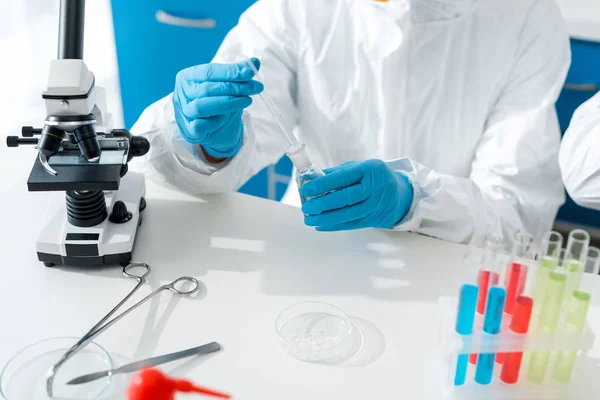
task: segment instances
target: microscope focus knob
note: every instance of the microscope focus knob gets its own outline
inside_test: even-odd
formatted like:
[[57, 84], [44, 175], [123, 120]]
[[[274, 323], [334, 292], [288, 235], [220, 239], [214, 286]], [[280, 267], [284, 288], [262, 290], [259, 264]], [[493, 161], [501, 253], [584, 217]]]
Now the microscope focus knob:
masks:
[[42, 129], [38, 129], [34, 128], [31, 126], [23, 126], [22, 129], [21, 135], [24, 137], [33, 137], [34, 135], [38, 135], [42, 133]]
[[6, 143], [7, 143], [7, 147], [18, 147], [19, 145], [19, 137], [17, 136], [7, 136]]
[[129, 212], [124, 202], [119, 200], [115, 202], [111, 213], [109, 219], [109, 221], [113, 223], [120, 224], [125, 223], [131, 220], [132, 216], [132, 212]]
[[137, 157], [145, 155], [149, 151], [150, 147], [149, 141], [146, 138], [138, 136], [133, 136], [131, 140], [131, 147], [132, 153], [134, 157]]

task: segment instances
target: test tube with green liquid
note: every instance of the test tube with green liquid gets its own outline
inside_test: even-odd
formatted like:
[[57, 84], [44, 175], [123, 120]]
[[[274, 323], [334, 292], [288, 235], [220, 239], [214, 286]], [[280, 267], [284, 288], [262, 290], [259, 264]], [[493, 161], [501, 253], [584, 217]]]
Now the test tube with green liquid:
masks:
[[[590, 236], [588, 232], [577, 228], [569, 233], [563, 266], [567, 273], [567, 282], [565, 292], [565, 299], [571, 299], [574, 292], [579, 286], [586, 262], [590, 240]], [[565, 302], [564, 307], [569, 303]]]
[[[584, 330], [595, 278], [600, 269], [600, 249], [591, 246], [588, 250], [584, 273], [588, 273], [591, 275], [582, 277], [580, 284], [571, 297], [567, 299], [565, 327], [565, 331], [571, 333], [580, 333]], [[562, 383], [566, 383], [570, 382], [575, 362], [577, 355], [577, 351], [559, 351], [553, 374], [553, 379], [558, 382]]]
[[[565, 291], [567, 279], [566, 273], [560, 268], [550, 272], [538, 321], [537, 332], [547, 334], [551, 334], [555, 333], [561, 310], [562, 303]], [[540, 383], [544, 382], [550, 356], [550, 351], [541, 351], [532, 353], [528, 371], [528, 378], [531, 382]]]
[[559, 233], [554, 231], [550, 231], [543, 234], [540, 252], [538, 255], [537, 264], [537, 268], [535, 278], [533, 285], [532, 295], [534, 300], [534, 312], [537, 313], [541, 310], [548, 281], [549, 273], [557, 267], [561, 249], [563, 242], [563, 236]]

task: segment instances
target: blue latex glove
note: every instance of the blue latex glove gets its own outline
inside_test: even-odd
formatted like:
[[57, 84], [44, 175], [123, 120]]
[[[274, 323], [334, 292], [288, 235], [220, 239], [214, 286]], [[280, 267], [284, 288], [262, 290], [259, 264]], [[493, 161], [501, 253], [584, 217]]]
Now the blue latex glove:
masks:
[[[250, 96], [258, 94], [264, 90], [263, 84], [251, 79], [255, 76], [252, 68], [245, 62], [234, 64], [204, 64], [182, 70], [177, 74], [175, 87], [173, 95], [173, 102], [176, 122], [184, 139], [190, 143], [201, 145], [210, 156], [226, 158], [234, 156], [241, 149], [243, 138], [242, 110], [252, 104]], [[260, 69], [260, 61], [254, 57], [252, 60], [257, 69]]]
[[318, 231], [334, 231], [367, 228], [391, 228], [401, 221], [409, 211], [413, 200], [413, 188], [407, 177], [392, 170], [382, 160], [370, 160], [360, 163], [354, 162], [341, 165], [324, 171], [326, 175], [305, 183], [300, 189], [301, 196], [314, 197], [303, 204], [302, 210], [305, 215], [305, 224], [311, 226], [315, 226]]

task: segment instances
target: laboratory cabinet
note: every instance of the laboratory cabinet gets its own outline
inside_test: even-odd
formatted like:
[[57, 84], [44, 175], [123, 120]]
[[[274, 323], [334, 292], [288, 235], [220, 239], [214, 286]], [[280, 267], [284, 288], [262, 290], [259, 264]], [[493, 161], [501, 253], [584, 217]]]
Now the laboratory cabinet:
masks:
[[[195, 65], [210, 62], [229, 30], [236, 25], [240, 16], [255, 0], [111, 0], [112, 8], [124, 119], [126, 127], [131, 128], [140, 114], [148, 105], [173, 91], [176, 73], [184, 68]], [[265, 169], [252, 178], [240, 191], [257, 196], [267, 197], [269, 193], [269, 182], [277, 181], [271, 197], [281, 198], [287, 186], [284, 179], [291, 174], [291, 163], [284, 158], [276, 168]]]
[[[572, 62], [565, 85], [557, 102], [556, 107], [562, 132], [564, 133], [568, 127], [573, 114], [578, 107], [597, 93], [600, 89], [600, 42], [589, 41], [576, 39], [571, 39]], [[600, 211], [590, 210], [577, 205], [567, 196], [567, 202], [559, 211], [557, 220], [565, 223], [586, 225], [600, 229]]]

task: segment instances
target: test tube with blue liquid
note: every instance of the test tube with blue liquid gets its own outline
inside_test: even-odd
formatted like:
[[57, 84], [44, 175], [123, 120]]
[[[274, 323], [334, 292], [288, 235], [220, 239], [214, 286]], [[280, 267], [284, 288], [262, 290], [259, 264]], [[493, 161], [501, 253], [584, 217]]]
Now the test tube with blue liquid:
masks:
[[[497, 286], [489, 288], [487, 299], [487, 304], [484, 317], [483, 330], [485, 334], [496, 335], [500, 333], [506, 298], [506, 289]], [[496, 355], [495, 353], [484, 353], [479, 355], [475, 375], [475, 382], [486, 385], [491, 383], [492, 379]]]
[[[457, 313], [456, 332], [462, 335], [471, 335], [473, 331], [476, 313], [477, 302], [479, 295], [479, 287], [474, 283], [466, 283], [461, 286]], [[466, 381], [469, 359], [469, 354], [458, 354], [454, 383], [457, 386], [463, 385]], [[483, 257], [478, 253], [470, 252], [465, 256], [464, 265], [466, 274], [474, 276], [476, 270], [482, 267]]]

